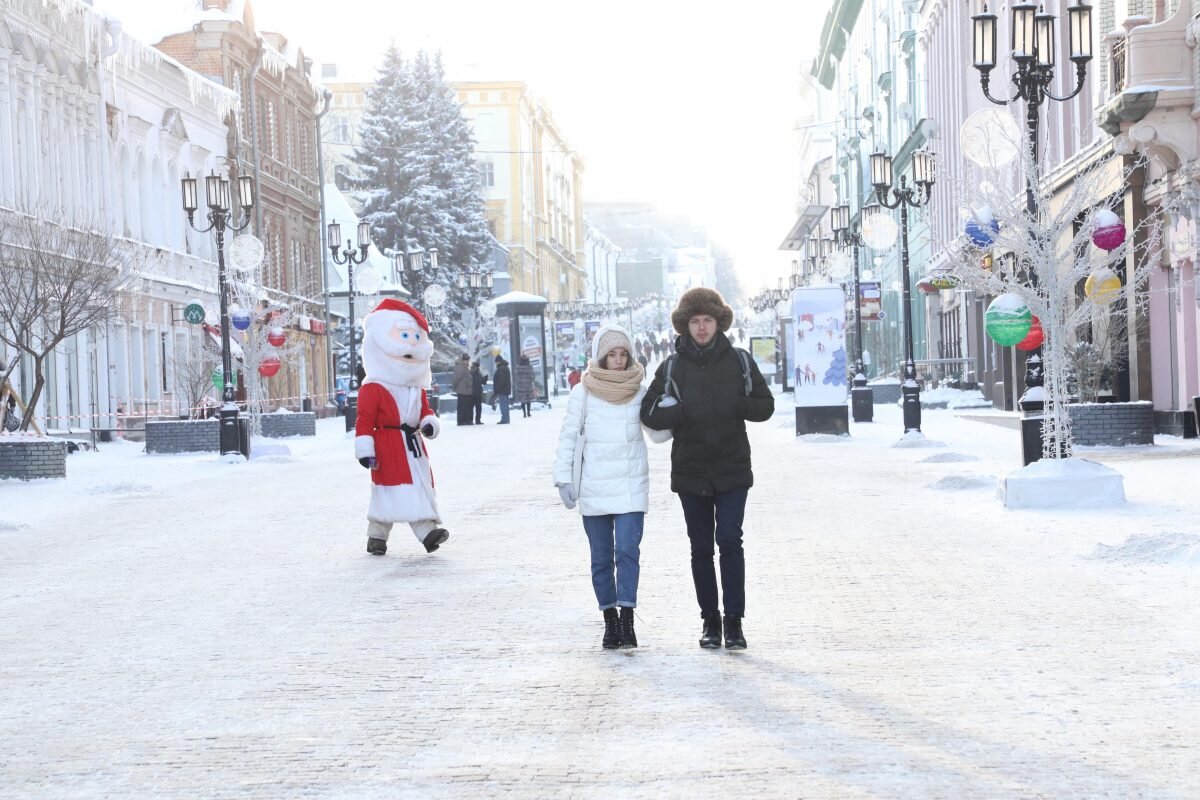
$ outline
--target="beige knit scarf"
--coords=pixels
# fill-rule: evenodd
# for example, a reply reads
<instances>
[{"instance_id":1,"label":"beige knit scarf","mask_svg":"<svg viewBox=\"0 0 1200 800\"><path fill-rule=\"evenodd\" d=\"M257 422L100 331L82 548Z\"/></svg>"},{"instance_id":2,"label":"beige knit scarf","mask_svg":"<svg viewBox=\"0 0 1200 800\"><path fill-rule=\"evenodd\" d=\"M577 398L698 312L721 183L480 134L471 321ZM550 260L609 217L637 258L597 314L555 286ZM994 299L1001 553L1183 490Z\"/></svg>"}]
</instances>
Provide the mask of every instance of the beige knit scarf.
<instances>
[{"instance_id":1,"label":"beige knit scarf","mask_svg":"<svg viewBox=\"0 0 1200 800\"><path fill-rule=\"evenodd\" d=\"M581 380L586 390L593 395L613 404L627 404L637 394L645 375L644 369L639 362L633 361L627 370L611 370L602 368L592 359Z\"/></svg>"}]
</instances>

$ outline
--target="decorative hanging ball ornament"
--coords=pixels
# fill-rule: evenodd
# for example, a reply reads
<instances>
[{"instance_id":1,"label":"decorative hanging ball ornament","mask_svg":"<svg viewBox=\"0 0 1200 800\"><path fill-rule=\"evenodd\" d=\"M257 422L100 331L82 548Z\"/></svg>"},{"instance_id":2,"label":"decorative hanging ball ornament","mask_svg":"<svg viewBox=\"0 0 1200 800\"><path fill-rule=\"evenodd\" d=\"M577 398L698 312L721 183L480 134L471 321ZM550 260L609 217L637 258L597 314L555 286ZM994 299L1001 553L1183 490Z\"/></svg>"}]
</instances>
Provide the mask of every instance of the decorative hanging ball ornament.
<instances>
[{"instance_id":1,"label":"decorative hanging ball ornament","mask_svg":"<svg viewBox=\"0 0 1200 800\"><path fill-rule=\"evenodd\" d=\"M1086 296L1093 302L1100 305L1107 305L1119 298L1122 285L1120 279L1113 270L1107 267L1100 267L1092 272L1085 281L1084 291Z\"/></svg>"},{"instance_id":2,"label":"decorative hanging ball ornament","mask_svg":"<svg viewBox=\"0 0 1200 800\"><path fill-rule=\"evenodd\" d=\"M1126 238L1126 231L1125 226L1119 217L1112 211L1108 209L1099 209L1094 216L1095 227L1092 237L1093 243L1099 248L1110 252L1121 246Z\"/></svg>"},{"instance_id":3,"label":"decorative hanging ball ornament","mask_svg":"<svg viewBox=\"0 0 1200 800\"><path fill-rule=\"evenodd\" d=\"M278 326L273 326L268 333L267 340L272 346L279 347L283 345L286 341L286 336L284 330Z\"/></svg>"},{"instance_id":4,"label":"decorative hanging ball ornament","mask_svg":"<svg viewBox=\"0 0 1200 800\"><path fill-rule=\"evenodd\" d=\"M245 331L250 327L251 321L251 317L248 311L237 305L230 307L229 312L231 323L237 330Z\"/></svg>"},{"instance_id":5,"label":"decorative hanging ball ornament","mask_svg":"<svg viewBox=\"0 0 1200 800\"><path fill-rule=\"evenodd\" d=\"M265 377L272 377L279 372L281 365L281 360L275 356L268 356L263 358L258 367L258 372Z\"/></svg>"},{"instance_id":6,"label":"decorative hanging ball ornament","mask_svg":"<svg viewBox=\"0 0 1200 800\"><path fill-rule=\"evenodd\" d=\"M1013 346L1020 342L1029 334L1032 323L1032 313L1029 307L1021 297L1014 293L1006 293L998 297L990 304L985 313L985 329L990 338L1001 346Z\"/></svg>"},{"instance_id":7,"label":"decorative hanging ball ornament","mask_svg":"<svg viewBox=\"0 0 1200 800\"><path fill-rule=\"evenodd\" d=\"M1041 347L1044 341L1044 331L1038 317L1035 315L1031 317L1031 325L1028 333L1025 338L1018 342L1015 346L1018 350L1027 351L1033 351Z\"/></svg>"},{"instance_id":8,"label":"decorative hanging ball ornament","mask_svg":"<svg viewBox=\"0 0 1200 800\"><path fill-rule=\"evenodd\" d=\"M964 232L970 241L978 248L987 248L993 244L1000 229L999 221L995 217L990 207L984 206L973 211L964 228Z\"/></svg>"}]
</instances>

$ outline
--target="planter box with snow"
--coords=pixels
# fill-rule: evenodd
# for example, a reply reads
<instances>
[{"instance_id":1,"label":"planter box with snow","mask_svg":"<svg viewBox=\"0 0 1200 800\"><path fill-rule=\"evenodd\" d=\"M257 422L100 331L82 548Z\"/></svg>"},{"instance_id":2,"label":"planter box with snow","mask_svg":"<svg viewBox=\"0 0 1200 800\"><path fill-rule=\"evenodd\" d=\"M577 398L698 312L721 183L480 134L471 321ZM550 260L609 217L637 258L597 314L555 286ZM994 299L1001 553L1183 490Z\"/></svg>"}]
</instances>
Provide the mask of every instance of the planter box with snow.
<instances>
[{"instance_id":1,"label":"planter box with snow","mask_svg":"<svg viewBox=\"0 0 1200 800\"><path fill-rule=\"evenodd\" d=\"M285 438L297 436L315 436L315 414L310 412L288 413L278 413L264 414L259 417L263 437L270 438Z\"/></svg>"},{"instance_id":2,"label":"planter box with snow","mask_svg":"<svg viewBox=\"0 0 1200 800\"><path fill-rule=\"evenodd\" d=\"M873 394L873 404L895 404L901 399L901 386L899 380L884 380L879 382L872 382L868 384Z\"/></svg>"},{"instance_id":3,"label":"planter box with snow","mask_svg":"<svg viewBox=\"0 0 1200 800\"><path fill-rule=\"evenodd\" d=\"M11 438L5 436L0 442L0 479L30 480L48 478L66 478L66 467L67 445L65 441L36 438Z\"/></svg>"},{"instance_id":4,"label":"planter box with snow","mask_svg":"<svg viewBox=\"0 0 1200 800\"><path fill-rule=\"evenodd\" d=\"M1082 446L1105 446L1150 445L1154 443L1155 419L1153 404L1147 401L1120 403L1089 403L1073 404L1069 406L1074 444Z\"/></svg>"},{"instance_id":5,"label":"planter box with snow","mask_svg":"<svg viewBox=\"0 0 1200 800\"><path fill-rule=\"evenodd\" d=\"M175 421L147 421L145 425L145 451L149 454L167 454L216 451L220 450L219 431L219 419Z\"/></svg>"}]
</instances>

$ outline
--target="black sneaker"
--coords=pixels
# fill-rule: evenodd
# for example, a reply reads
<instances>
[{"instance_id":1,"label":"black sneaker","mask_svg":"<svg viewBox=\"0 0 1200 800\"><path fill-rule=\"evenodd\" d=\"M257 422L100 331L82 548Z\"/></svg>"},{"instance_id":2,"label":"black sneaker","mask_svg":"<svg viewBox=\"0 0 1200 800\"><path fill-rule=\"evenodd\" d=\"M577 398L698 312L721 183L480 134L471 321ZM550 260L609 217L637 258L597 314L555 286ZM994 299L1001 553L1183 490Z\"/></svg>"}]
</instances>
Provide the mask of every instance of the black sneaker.
<instances>
[{"instance_id":1,"label":"black sneaker","mask_svg":"<svg viewBox=\"0 0 1200 800\"><path fill-rule=\"evenodd\" d=\"M702 615L704 620L703 625L702 635L699 641L700 647L704 649L720 649L722 645L722 624L719 612L703 612Z\"/></svg>"},{"instance_id":2,"label":"black sneaker","mask_svg":"<svg viewBox=\"0 0 1200 800\"><path fill-rule=\"evenodd\" d=\"M634 628L634 608L622 607L619 613L620 649L630 649L637 648L638 646Z\"/></svg>"},{"instance_id":3,"label":"black sneaker","mask_svg":"<svg viewBox=\"0 0 1200 800\"><path fill-rule=\"evenodd\" d=\"M423 544L428 554L437 550L441 544L445 543L449 537L448 531L442 528L434 528L423 540Z\"/></svg>"},{"instance_id":4,"label":"black sneaker","mask_svg":"<svg viewBox=\"0 0 1200 800\"><path fill-rule=\"evenodd\" d=\"M386 554L387 546L386 541L382 539L368 537L367 552L373 555L382 555Z\"/></svg>"},{"instance_id":5,"label":"black sneaker","mask_svg":"<svg viewBox=\"0 0 1200 800\"><path fill-rule=\"evenodd\" d=\"M616 649L620 647L621 641L618 614L617 608L608 608L603 611L605 626L602 642L602 649Z\"/></svg>"},{"instance_id":6,"label":"black sneaker","mask_svg":"<svg viewBox=\"0 0 1200 800\"><path fill-rule=\"evenodd\" d=\"M725 649L730 650L744 650L748 647L742 631L741 618L726 615L724 618Z\"/></svg>"}]
</instances>

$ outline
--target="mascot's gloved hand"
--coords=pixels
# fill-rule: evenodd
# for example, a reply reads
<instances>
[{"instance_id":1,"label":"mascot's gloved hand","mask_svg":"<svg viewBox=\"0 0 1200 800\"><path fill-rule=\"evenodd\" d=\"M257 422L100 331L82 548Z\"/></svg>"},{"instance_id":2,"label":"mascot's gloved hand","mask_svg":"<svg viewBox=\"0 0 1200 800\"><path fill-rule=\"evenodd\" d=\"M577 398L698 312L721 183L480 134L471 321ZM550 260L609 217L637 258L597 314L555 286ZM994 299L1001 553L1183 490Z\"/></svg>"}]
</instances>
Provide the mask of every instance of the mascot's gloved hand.
<instances>
[{"instance_id":1,"label":"mascot's gloved hand","mask_svg":"<svg viewBox=\"0 0 1200 800\"><path fill-rule=\"evenodd\" d=\"M357 459L362 467L372 470L378 469L378 463L376 457L366 457Z\"/></svg>"},{"instance_id":2,"label":"mascot's gloved hand","mask_svg":"<svg viewBox=\"0 0 1200 800\"><path fill-rule=\"evenodd\" d=\"M435 416L431 415L422 419L420 423L420 430L423 436L430 439L436 438L440 432L440 420Z\"/></svg>"},{"instance_id":3,"label":"mascot's gloved hand","mask_svg":"<svg viewBox=\"0 0 1200 800\"><path fill-rule=\"evenodd\" d=\"M569 484L558 484L557 486L560 496L562 502L567 509L572 509L575 507L577 498L573 486Z\"/></svg>"}]
</instances>

